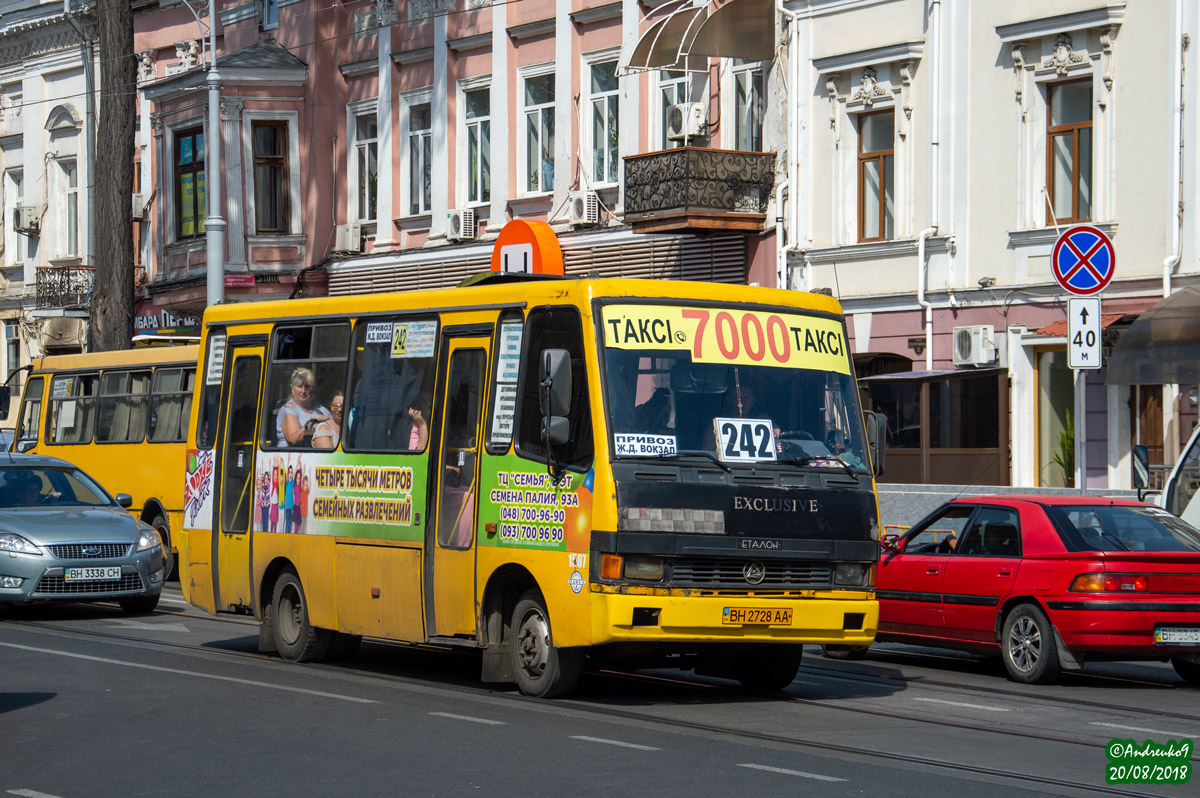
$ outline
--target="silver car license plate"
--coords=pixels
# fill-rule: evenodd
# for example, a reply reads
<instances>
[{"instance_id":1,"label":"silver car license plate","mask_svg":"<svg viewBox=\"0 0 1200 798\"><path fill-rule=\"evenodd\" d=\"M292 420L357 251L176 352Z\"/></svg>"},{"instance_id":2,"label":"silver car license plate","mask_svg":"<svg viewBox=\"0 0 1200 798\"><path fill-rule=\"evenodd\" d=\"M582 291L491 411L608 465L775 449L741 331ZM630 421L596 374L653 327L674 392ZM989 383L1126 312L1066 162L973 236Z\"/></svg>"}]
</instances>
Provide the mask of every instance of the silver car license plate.
<instances>
[{"instance_id":1,"label":"silver car license plate","mask_svg":"<svg viewBox=\"0 0 1200 798\"><path fill-rule=\"evenodd\" d=\"M65 581L72 582L97 581L119 581L121 577L121 566L111 566L109 567L97 567L65 568Z\"/></svg>"},{"instance_id":2,"label":"silver car license plate","mask_svg":"<svg viewBox=\"0 0 1200 798\"><path fill-rule=\"evenodd\" d=\"M1155 631L1155 639L1157 643L1196 644L1200 644L1200 628L1174 627L1158 627Z\"/></svg>"}]
</instances>

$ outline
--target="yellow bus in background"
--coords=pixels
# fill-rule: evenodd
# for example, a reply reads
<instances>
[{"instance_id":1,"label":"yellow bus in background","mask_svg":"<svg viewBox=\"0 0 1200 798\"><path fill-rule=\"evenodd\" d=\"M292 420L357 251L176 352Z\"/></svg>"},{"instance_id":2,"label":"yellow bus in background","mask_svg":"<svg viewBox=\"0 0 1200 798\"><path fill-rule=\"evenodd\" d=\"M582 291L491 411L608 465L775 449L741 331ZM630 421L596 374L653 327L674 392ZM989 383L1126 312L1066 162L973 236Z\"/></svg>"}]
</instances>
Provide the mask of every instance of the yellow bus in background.
<instances>
[{"instance_id":1,"label":"yellow bus in background","mask_svg":"<svg viewBox=\"0 0 1200 798\"><path fill-rule=\"evenodd\" d=\"M297 662L349 656L363 637L477 648L485 682L513 682L535 697L562 695L574 687L585 659L628 666L665 665L730 676L753 688L782 688L795 678L803 644L863 645L872 641L879 617L873 584L880 526L873 477L841 308L831 297L754 287L663 281L569 279L501 274L453 289L214 306L203 315L199 388L190 430L184 522L179 544L180 581L186 600L211 612L241 613L261 619L260 646Z\"/></svg>"},{"instance_id":2,"label":"yellow bus in background","mask_svg":"<svg viewBox=\"0 0 1200 798\"><path fill-rule=\"evenodd\" d=\"M199 346L189 345L138 348L124 351L43 357L31 363L19 412L13 448L19 452L35 452L58 457L77 465L96 479L112 494L127 493L134 497L130 512L159 531L168 560L167 573L172 573L173 547L181 527L184 491L177 471L184 460Z\"/></svg>"}]
</instances>

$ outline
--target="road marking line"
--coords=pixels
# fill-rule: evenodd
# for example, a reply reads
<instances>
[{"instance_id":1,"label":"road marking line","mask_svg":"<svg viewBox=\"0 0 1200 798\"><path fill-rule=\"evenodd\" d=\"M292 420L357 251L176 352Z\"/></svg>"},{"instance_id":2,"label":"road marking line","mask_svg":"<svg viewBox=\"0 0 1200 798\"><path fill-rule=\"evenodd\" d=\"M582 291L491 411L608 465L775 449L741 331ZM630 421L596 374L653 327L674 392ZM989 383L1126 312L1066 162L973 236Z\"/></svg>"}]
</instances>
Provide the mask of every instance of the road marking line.
<instances>
[{"instance_id":1,"label":"road marking line","mask_svg":"<svg viewBox=\"0 0 1200 798\"><path fill-rule=\"evenodd\" d=\"M847 781L846 779L794 770L763 765L747 763L743 763L738 765L740 767L759 770L830 782L842 782Z\"/></svg>"},{"instance_id":2,"label":"road marking line","mask_svg":"<svg viewBox=\"0 0 1200 798\"><path fill-rule=\"evenodd\" d=\"M174 674L236 683L240 684L274 689L359 703L380 703L374 700L281 685L258 681L178 669L143 664L49 649L45 649L10 643L0 642L0 646L10 648L38 653L49 654L90 661Z\"/></svg>"},{"instance_id":3,"label":"road marking line","mask_svg":"<svg viewBox=\"0 0 1200 798\"><path fill-rule=\"evenodd\" d=\"M435 716L484 724L491 725L506 725L504 721L468 716L444 712L429 712L430 715Z\"/></svg>"},{"instance_id":4,"label":"road marking line","mask_svg":"<svg viewBox=\"0 0 1200 798\"><path fill-rule=\"evenodd\" d=\"M9 790L8 794L20 796L24 798L58 798L60 797L32 790L22 789L17 790Z\"/></svg>"},{"instance_id":5,"label":"road marking line","mask_svg":"<svg viewBox=\"0 0 1200 798\"><path fill-rule=\"evenodd\" d=\"M590 742L612 745L640 750L651 751L657 751L662 750L659 748L614 740L579 735L581 736L572 736L571 739Z\"/></svg>"},{"instance_id":6,"label":"road marking line","mask_svg":"<svg viewBox=\"0 0 1200 798\"><path fill-rule=\"evenodd\" d=\"M1162 735L1174 736L1178 735L1182 736L1186 734L1178 731L1173 732L1154 729L1101 722L1091 722L1090 725L1094 725L1102 727L1130 731L1134 731ZM1190 733L1186 733L1191 737L1200 736Z\"/></svg>"},{"instance_id":7,"label":"road marking line","mask_svg":"<svg viewBox=\"0 0 1200 798\"><path fill-rule=\"evenodd\" d=\"M1003 712L1011 711L1010 709L976 704L938 699L918 697L911 699L915 701L951 705L960 707L978 709L990 711Z\"/></svg>"}]
</instances>

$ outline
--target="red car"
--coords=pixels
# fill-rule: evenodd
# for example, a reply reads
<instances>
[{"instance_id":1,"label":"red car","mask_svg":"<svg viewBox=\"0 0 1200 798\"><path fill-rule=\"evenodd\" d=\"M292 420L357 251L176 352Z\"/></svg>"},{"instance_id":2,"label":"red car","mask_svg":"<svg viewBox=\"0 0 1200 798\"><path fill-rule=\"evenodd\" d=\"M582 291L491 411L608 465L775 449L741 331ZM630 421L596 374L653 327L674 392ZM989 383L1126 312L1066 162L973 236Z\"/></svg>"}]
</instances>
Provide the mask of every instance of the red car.
<instances>
[{"instance_id":1,"label":"red car","mask_svg":"<svg viewBox=\"0 0 1200 798\"><path fill-rule=\"evenodd\" d=\"M1170 660L1178 674L1191 684L1200 684L1200 532L1161 508L1129 500L1047 495L963 498L948 502L901 537L886 536L877 574L880 619L877 639L1000 654L1011 677L1022 684L1055 682L1062 669L1076 670L1092 659Z\"/></svg>"}]
</instances>

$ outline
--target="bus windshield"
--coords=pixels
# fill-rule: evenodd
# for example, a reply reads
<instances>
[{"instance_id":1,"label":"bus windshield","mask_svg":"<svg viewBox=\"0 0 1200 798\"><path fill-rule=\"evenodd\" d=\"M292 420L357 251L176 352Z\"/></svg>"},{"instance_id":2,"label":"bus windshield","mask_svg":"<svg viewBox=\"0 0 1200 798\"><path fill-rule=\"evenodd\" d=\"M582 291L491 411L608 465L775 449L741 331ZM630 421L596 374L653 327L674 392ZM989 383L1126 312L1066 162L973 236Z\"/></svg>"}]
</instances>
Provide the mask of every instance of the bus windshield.
<instances>
[{"instance_id":1,"label":"bus windshield","mask_svg":"<svg viewBox=\"0 0 1200 798\"><path fill-rule=\"evenodd\" d=\"M729 464L778 462L787 465L867 469L861 418L841 321L821 316L730 308L616 304L602 307L606 394L616 456L666 458L697 455Z\"/></svg>"}]
</instances>

